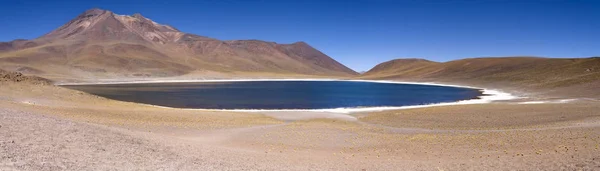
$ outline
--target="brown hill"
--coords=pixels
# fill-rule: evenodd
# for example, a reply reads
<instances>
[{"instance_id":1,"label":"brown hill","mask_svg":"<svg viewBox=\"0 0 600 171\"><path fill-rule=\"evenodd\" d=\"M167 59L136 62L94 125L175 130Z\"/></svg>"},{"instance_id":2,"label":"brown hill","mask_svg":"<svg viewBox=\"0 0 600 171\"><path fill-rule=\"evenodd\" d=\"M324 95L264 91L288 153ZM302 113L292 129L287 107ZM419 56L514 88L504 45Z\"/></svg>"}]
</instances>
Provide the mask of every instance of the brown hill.
<instances>
[{"instance_id":1,"label":"brown hill","mask_svg":"<svg viewBox=\"0 0 600 171\"><path fill-rule=\"evenodd\" d=\"M34 40L18 40L0 43L0 67L13 70L21 68L28 68L49 77L60 75L80 77L116 77L123 76L127 77L144 76L177 76L192 73L267 73L336 76L351 76L357 73L303 42L299 42L291 44L281 44L256 40L246 40L224 41L182 32L171 26L159 24L138 14L130 16L115 14L109 11L98 9L92 9L83 13L59 28Z\"/></svg>"},{"instance_id":2,"label":"brown hill","mask_svg":"<svg viewBox=\"0 0 600 171\"><path fill-rule=\"evenodd\" d=\"M413 81L429 81L455 83L490 86L499 85L512 85L516 87L533 88L549 88L553 89L558 88L578 86L584 86L599 87L600 83L600 58L575 58L571 59L553 58L525 57L502 57L500 58L474 58L464 59L440 63L419 59L398 59L382 63L376 66L372 69L361 76L362 78L375 79L389 79Z\"/></svg>"},{"instance_id":3,"label":"brown hill","mask_svg":"<svg viewBox=\"0 0 600 171\"><path fill-rule=\"evenodd\" d=\"M397 59L382 63L377 65L373 68L362 75L371 75L375 74L380 75L395 75L402 74L406 77L422 77L422 73L431 73L435 66L439 65L439 63L423 59L413 58L409 58L405 59Z\"/></svg>"}]
</instances>

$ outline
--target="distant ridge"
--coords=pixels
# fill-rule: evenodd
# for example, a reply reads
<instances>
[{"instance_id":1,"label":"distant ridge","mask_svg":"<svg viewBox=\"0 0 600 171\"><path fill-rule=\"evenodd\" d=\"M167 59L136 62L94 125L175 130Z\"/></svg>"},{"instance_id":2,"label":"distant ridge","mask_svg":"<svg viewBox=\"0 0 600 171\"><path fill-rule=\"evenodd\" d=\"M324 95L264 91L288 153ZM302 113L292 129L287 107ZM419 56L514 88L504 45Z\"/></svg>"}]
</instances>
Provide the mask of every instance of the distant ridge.
<instances>
[{"instance_id":1,"label":"distant ridge","mask_svg":"<svg viewBox=\"0 0 600 171\"><path fill-rule=\"evenodd\" d=\"M207 37L182 32L172 26L157 23L137 13L133 15L119 15L107 10L97 9L90 9L79 15L62 26L38 38L31 40L17 40L0 43L0 67L13 70L26 67L35 70L45 75L62 75L80 77L104 77L108 78L117 77L158 77L177 76L189 74L202 74L219 73L232 74L247 73L316 75L329 76L350 76L358 74L304 42L298 42L290 44L281 44L256 40L243 40L223 41Z\"/></svg>"},{"instance_id":2,"label":"distant ridge","mask_svg":"<svg viewBox=\"0 0 600 171\"><path fill-rule=\"evenodd\" d=\"M396 59L379 64L361 76L362 78L375 79L391 79L402 80L425 81L457 82L486 84L490 85L501 83L518 85L522 87L534 87L553 88L592 84L596 87L600 87L600 58L596 57L586 58L553 58L531 57L495 57L491 58L470 58L457 60L446 62L435 62L422 59Z\"/></svg>"}]
</instances>

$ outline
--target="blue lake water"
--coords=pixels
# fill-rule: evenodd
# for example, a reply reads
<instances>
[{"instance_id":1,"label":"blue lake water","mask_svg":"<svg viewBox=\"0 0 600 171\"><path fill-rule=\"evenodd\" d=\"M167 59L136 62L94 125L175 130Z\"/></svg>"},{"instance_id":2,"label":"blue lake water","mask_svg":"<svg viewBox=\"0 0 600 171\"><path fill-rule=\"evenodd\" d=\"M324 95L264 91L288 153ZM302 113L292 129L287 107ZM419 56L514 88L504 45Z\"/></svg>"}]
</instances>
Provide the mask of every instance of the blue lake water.
<instances>
[{"instance_id":1,"label":"blue lake water","mask_svg":"<svg viewBox=\"0 0 600 171\"><path fill-rule=\"evenodd\" d=\"M225 109L324 109L339 108L408 106L458 101L462 100L475 99L482 95L481 90L475 89L427 85L401 84L344 81L248 81L244 82L207 82L185 83L145 83L123 84L87 85L73 85L65 87L117 100L171 107L182 108Z\"/></svg>"}]
</instances>

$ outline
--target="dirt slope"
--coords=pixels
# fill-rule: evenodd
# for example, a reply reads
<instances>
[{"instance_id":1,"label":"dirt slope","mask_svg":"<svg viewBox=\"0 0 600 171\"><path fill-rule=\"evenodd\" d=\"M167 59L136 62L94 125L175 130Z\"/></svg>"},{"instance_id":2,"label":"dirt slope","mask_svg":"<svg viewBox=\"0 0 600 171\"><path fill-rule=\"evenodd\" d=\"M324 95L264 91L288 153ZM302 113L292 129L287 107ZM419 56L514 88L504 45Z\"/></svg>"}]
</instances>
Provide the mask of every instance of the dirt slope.
<instances>
[{"instance_id":1,"label":"dirt slope","mask_svg":"<svg viewBox=\"0 0 600 171\"><path fill-rule=\"evenodd\" d=\"M546 89L559 90L563 88L577 88L591 91L582 93L590 93L600 95L596 88L600 88L600 58L576 58L570 59L527 57L502 57L500 58L471 58L452 61L442 63L418 59L398 59L382 63L376 66L372 69L361 76L361 78L374 79L388 79L422 81L449 82L488 86L504 86L509 85L513 87L519 87L527 89Z\"/></svg>"}]
</instances>

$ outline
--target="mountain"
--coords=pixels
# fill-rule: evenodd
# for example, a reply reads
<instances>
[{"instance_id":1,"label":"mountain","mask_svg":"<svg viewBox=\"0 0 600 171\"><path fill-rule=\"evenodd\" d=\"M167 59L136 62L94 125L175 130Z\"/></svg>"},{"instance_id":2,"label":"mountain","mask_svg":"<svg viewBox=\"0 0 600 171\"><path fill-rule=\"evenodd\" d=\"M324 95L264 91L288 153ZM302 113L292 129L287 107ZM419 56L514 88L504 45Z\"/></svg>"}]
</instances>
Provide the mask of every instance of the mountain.
<instances>
[{"instance_id":1,"label":"mountain","mask_svg":"<svg viewBox=\"0 0 600 171\"><path fill-rule=\"evenodd\" d=\"M413 81L425 81L461 83L473 85L485 85L488 87L496 85L517 85L517 87L542 88L555 88L588 85L595 87L600 88L600 57L586 58L551 58L529 57L497 57L495 58L470 58L457 60L446 62L435 62L422 59L399 59L393 60L379 64L361 76L362 78L373 79L389 79Z\"/></svg>"},{"instance_id":2,"label":"mountain","mask_svg":"<svg viewBox=\"0 0 600 171\"><path fill-rule=\"evenodd\" d=\"M413 58L408 58L406 59L397 59L382 63L377 65L373 68L362 74L365 75L386 75L384 76L393 75L400 75L404 74L403 77L419 77L423 73L429 73L429 70L434 69L433 65L438 65L439 63L423 59Z\"/></svg>"},{"instance_id":3,"label":"mountain","mask_svg":"<svg viewBox=\"0 0 600 171\"><path fill-rule=\"evenodd\" d=\"M18 40L0 43L0 68L43 75L50 77L69 76L85 78L111 77L162 77L188 75L202 75L216 73L235 75L246 73L293 75L350 76L358 74L304 42L298 42L290 44L282 44L257 40L241 40L223 41L207 37L182 32L171 26L157 23L139 14L129 15L119 15L107 10L97 9L92 9L86 11L62 26L38 38L31 40Z\"/></svg>"}]
</instances>

